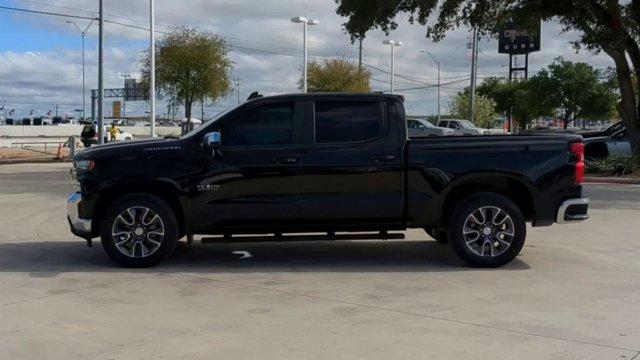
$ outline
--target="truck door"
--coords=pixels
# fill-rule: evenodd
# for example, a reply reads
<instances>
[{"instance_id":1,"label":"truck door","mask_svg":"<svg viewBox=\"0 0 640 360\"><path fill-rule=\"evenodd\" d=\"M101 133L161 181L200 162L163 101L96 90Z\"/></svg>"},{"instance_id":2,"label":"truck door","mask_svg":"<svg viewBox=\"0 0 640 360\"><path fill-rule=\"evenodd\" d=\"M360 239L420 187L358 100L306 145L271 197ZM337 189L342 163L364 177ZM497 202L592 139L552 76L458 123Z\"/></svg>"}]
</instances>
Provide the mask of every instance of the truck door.
<instances>
[{"instance_id":1,"label":"truck door","mask_svg":"<svg viewBox=\"0 0 640 360\"><path fill-rule=\"evenodd\" d=\"M353 225L370 223L385 224L397 224L401 222L403 206L403 191L402 148L398 139L398 124L396 119L390 120L387 114L385 102L379 99L363 100L342 100L338 98L322 98L307 103L305 126L305 144L302 151L302 162L300 182L300 193L304 220L314 224Z\"/></svg>"},{"instance_id":2,"label":"truck door","mask_svg":"<svg viewBox=\"0 0 640 360\"><path fill-rule=\"evenodd\" d=\"M260 104L224 122L214 129L222 134L222 146L217 155L209 161L209 174L199 182L201 219L207 228L226 227L245 229L258 227L286 225L297 218L299 213L298 185L300 170L301 125L304 114L304 104L300 102L280 102Z\"/></svg>"}]
</instances>

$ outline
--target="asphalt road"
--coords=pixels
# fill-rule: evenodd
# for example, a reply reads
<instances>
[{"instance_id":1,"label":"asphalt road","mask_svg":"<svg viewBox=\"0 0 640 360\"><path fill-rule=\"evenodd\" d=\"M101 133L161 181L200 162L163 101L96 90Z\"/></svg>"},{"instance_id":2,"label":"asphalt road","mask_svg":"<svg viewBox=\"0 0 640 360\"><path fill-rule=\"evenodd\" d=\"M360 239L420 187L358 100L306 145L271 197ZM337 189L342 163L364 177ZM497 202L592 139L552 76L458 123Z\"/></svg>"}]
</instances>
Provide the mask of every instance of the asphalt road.
<instances>
[{"instance_id":1,"label":"asphalt road","mask_svg":"<svg viewBox=\"0 0 640 360\"><path fill-rule=\"evenodd\" d=\"M116 268L105 256L99 244L91 249L68 232L64 200L73 187L68 178L68 164L0 166L0 359L128 359L151 358L192 359L640 359L640 186L587 185L586 192L593 200L590 220L582 224L530 229L526 247L518 259L502 269L482 270L467 268L448 247L437 244L420 231L409 231L406 241L195 245L180 246L173 257L155 269L133 270Z\"/></svg>"}]
</instances>

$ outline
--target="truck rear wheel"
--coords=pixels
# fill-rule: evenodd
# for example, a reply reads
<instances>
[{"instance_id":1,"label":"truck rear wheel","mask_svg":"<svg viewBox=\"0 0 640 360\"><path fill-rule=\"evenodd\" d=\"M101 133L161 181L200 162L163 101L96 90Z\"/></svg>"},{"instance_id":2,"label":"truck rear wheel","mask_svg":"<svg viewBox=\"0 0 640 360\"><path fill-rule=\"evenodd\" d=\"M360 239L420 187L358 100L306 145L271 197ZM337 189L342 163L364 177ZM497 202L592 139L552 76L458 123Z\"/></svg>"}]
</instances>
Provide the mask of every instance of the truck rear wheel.
<instances>
[{"instance_id":1,"label":"truck rear wheel","mask_svg":"<svg viewBox=\"0 0 640 360\"><path fill-rule=\"evenodd\" d=\"M155 196L147 194L132 194L119 199L107 210L101 223L101 238L102 244L109 257L122 266L135 268L150 267L155 265L169 256L175 248L178 238L178 227L176 218L172 209L161 199Z\"/></svg>"},{"instance_id":2,"label":"truck rear wheel","mask_svg":"<svg viewBox=\"0 0 640 360\"><path fill-rule=\"evenodd\" d=\"M526 222L521 212L515 204L508 198L496 193L480 193L472 196L461 203L453 212L448 233L449 238L453 247L459 256L469 264L478 267L500 267L512 261L521 251L526 237Z\"/></svg>"}]
</instances>

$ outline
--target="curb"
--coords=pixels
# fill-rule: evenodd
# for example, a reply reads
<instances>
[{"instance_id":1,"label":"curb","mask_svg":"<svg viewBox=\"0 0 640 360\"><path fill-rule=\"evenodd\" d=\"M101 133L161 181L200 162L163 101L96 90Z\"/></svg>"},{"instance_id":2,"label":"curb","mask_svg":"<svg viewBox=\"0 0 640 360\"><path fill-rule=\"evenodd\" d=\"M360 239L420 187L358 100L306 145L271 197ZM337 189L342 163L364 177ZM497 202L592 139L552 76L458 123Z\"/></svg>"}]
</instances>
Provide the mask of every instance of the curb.
<instances>
[{"instance_id":1,"label":"curb","mask_svg":"<svg viewBox=\"0 0 640 360\"><path fill-rule=\"evenodd\" d=\"M585 177L585 183L613 184L624 185L640 185L640 179L633 178L615 177Z\"/></svg>"},{"instance_id":2,"label":"curb","mask_svg":"<svg viewBox=\"0 0 640 360\"><path fill-rule=\"evenodd\" d=\"M38 159L30 159L0 159L0 165L28 164L33 164L56 163L62 163L71 162L71 159L56 159L52 158Z\"/></svg>"}]
</instances>

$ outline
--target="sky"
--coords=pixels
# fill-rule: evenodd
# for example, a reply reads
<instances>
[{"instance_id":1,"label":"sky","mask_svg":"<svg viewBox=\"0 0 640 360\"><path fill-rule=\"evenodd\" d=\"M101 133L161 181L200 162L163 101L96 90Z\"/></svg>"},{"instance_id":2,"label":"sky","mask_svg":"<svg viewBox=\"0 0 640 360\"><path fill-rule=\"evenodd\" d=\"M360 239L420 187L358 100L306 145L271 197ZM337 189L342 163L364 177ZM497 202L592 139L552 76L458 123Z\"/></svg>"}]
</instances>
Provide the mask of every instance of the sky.
<instances>
[{"instance_id":1,"label":"sky","mask_svg":"<svg viewBox=\"0 0 640 360\"><path fill-rule=\"evenodd\" d=\"M335 0L156 0L156 22L158 31L165 32L172 26L183 25L211 31L225 38L232 47L231 58L234 63L234 77L240 79L240 97L243 101L254 91L269 95L298 92L297 82L301 75L302 55L302 25L291 23L290 17L301 16L320 20L320 25L309 27L308 40L309 57L313 59L343 58L358 61L358 48L340 26L347 20L335 14ZM60 115L71 114L82 107L82 45L80 33L69 21L73 19L83 30L91 20L29 14L0 9L0 106L8 110L15 109L14 118L28 116L32 108L36 117L57 109ZM435 43L426 38L424 26L409 24L405 14L398 18L399 28L387 36L380 30L370 30L364 43L363 61L373 73L372 86L374 91L388 92L390 88L390 49L381 42L386 39L402 41L405 45L396 49L396 92L405 96L407 112L412 115L432 115L437 113L437 67L435 61L422 51L429 51L441 64L442 94L441 111L447 113L451 98L469 84L471 55L467 45L471 37L469 28L460 28L449 32L444 40ZM149 42L149 32L111 23L105 23L105 88L123 88L123 75L139 76L139 59ZM608 56L575 51L569 43L578 37L573 33L564 33L555 21L542 24L542 51L530 54L530 73L534 74L560 56L570 60L587 62L596 68L603 69L613 65ZM0 0L2 6L67 14L92 18L97 16L98 0ZM105 0L105 19L140 27L149 27L149 4L147 0ZM478 71L479 81L488 76L508 76L508 55L498 54L497 40L482 38L480 44ZM98 31L95 22L89 29L86 38L86 112L90 115L90 89L97 88ZM226 99L215 104L204 103L205 119L237 104L237 92ZM127 102L127 115L143 115L148 109L147 102ZM167 112L166 103L158 101L157 113L162 116ZM105 116L110 112L112 99L105 99ZM194 113L200 114L200 105Z\"/></svg>"}]
</instances>

